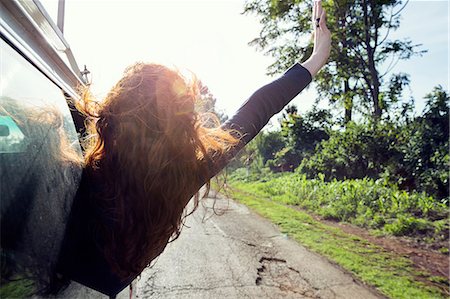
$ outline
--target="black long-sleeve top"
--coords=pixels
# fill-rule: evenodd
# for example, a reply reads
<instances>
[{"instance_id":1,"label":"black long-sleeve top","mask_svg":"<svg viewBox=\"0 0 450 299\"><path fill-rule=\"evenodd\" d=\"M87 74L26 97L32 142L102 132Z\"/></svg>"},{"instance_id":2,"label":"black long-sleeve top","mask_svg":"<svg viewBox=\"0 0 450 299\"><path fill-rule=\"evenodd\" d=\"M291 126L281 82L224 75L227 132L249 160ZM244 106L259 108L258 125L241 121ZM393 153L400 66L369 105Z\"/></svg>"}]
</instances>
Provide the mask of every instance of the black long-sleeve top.
<instances>
[{"instance_id":1,"label":"black long-sleeve top","mask_svg":"<svg viewBox=\"0 0 450 299\"><path fill-rule=\"evenodd\" d=\"M237 145L220 161L215 162L213 176L225 167L232 158L249 142L255 137L268 122L272 116L278 113L294 98L310 83L312 79L311 75L307 69L297 63L288 70L283 76L260 88L251 95L248 99L229 120L224 123L223 128L237 130L242 137Z\"/></svg>"},{"instance_id":2,"label":"black long-sleeve top","mask_svg":"<svg viewBox=\"0 0 450 299\"><path fill-rule=\"evenodd\" d=\"M96 244L96 237L92 235L90 228L98 215L85 195L89 193L89 183L84 175L76 197L72 210L65 241L63 245L59 266L59 271L69 278L110 296L116 295L132 281L135 277L122 282L111 270L108 263ZM243 146L253 139L268 122L272 116L279 112L312 81L311 75L301 64L295 64L281 77L257 90L223 126L224 129L230 129L238 131L241 136L239 143L235 146L219 160L213 162L210 176L214 176L241 150ZM198 188L211 178L207 177Z\"/></svg>"}]
</instances>

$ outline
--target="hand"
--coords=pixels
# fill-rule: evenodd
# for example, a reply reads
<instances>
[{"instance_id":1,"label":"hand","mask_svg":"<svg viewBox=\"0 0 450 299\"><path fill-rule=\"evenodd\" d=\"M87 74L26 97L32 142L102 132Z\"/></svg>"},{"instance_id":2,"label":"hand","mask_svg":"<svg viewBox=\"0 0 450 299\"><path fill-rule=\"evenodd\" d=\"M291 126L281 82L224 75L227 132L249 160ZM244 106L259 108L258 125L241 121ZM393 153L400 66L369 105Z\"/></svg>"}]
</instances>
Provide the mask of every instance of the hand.
<instances>
[{"instance_id":1,"label":"hand","mask_svg":"<svg viewBox=\"0 0 450 299\"><path fill-rule=\"evenodd\" d=\"M302 64L311 74L314 77L318 72L326 63L328 59L330 54L331 44L331 34L326 24L326 15L325 11L322 7L320 0L314 0L313 10L312 17L312 21L314 28L314 45L313 52L310 58Z\"/></svg>"}]
</instances>

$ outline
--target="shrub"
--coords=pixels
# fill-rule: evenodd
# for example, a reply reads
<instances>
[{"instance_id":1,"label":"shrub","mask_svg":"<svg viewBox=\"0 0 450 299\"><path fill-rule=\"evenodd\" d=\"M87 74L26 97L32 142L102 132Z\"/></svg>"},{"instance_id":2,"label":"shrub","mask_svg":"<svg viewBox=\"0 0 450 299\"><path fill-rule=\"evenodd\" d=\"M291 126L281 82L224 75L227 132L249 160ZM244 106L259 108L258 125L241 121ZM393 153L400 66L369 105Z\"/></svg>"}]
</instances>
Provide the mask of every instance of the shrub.
<instances>
[{"instance_id":1,"label":"shrub","mask_svg":"<svg viewBox=\"0 0 450 299\"><path fill-rule=\"evenodd\" d=\"M384 180L374 180L369 178L340 181L334 179L329 182L325 181L324 175L320 174L317 179L308 179L304 174L292 173L286 173L263 181L250 181L240 184L238 188L248 188L253 194L291 205L296 205L314 212L327 219L350 222L359 226L375 229L379 229L390 234L416 236L426 235L434 240L443 240L448 239L448 217L449 213L446 205L441 203L423 192L409 192L399 189L396 185ZM238 175L233 175L233 183L240 179Z\"/></svg>"}]
</instances>

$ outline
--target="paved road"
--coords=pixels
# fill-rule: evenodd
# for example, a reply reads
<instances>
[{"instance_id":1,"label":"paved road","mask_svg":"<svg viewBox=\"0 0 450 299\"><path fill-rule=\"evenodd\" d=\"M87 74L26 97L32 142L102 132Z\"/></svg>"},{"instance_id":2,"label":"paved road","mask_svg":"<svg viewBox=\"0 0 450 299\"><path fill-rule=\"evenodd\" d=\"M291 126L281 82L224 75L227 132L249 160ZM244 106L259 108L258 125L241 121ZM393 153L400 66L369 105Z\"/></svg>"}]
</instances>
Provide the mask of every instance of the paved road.
<instances>
[{"instance_id":1,"label":"paved road","mask_svg":"<svg viewBox=\"0 0 450 299\"><path fill-rule=\"evenodd\" d=\"M320 256L310 252L279 232L276 227L244 206L227 199L217 199L215 206L221 210L227 209L221 217L214 214L211 208L213 199L206 199L205 207L201 207L186 220L189 227L184 228L179 239L169 245L153 267L143 272L137 283L136 298L308 298L381 298L377 294L356 281L350 276Z\"/></svg>"},{"instance_id":2,"label":"paved road","mask_svg":"<svg viewBox=\"0 0 450 299\"><path fill-rule=\"evenodd\" d=\"M189 216L179 239L169 245L153 266L142 273L141 277L136 281L133 298L307 298L329 298L362 299L383 298L375 292L367 288L324 258L307 250L282 234L273 224L252 212L246 207L231 200L218 198L215 202L216 212L220 212L224 215L215 215L212 209L214 199L208 197L193 215ZM103 299L108 297L76 283L72 283L58 298L83 298ZM129 299L129 288L117 295L117 299Z\"/></svg>"}]
</instances>

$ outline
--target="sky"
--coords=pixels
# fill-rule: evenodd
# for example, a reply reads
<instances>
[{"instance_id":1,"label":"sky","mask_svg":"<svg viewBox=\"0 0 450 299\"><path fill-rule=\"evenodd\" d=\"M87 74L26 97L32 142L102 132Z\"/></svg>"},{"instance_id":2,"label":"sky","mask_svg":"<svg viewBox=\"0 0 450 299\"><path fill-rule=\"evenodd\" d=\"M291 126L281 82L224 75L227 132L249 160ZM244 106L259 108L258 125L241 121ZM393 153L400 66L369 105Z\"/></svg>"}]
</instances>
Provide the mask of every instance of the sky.
<instances>
[{"instance_id":1,"label":"sky","mask_svg":"<svg viewBox=\"0 0 450 299\"><path fill-rule=\"evenodd\" d=\"M173 1L131 0L66 0L66 8L64 33L81 68L86 65L92 74L92 90L100 99L121 76L125 68L137 61L161 63L193 72L206 84L217 99L217 106L230 116L259 87L273 79L265 74L267 66L273 62L273 58L265 55L247 44L250 40L258 36L262 26L255 15L242 15L244 1L234 0ZM416 108L419 113L425 107L423 97L439 84L449 90L449 1L417 1L411 0L404 10L400 27L390 38L411 38L414 43L422 44L421 48L429 50L421 57L416 57L396 65L394 72L405 72L410 74L411 86L405 96L411 95L415 98ZM310 88L304 91L293 101L303 112L311 108L316 97L313 83ZM56 21L57 0L41 0L49 13ZM330 31L333 25L329 23Z\"/></svg>"}]
</instances>

